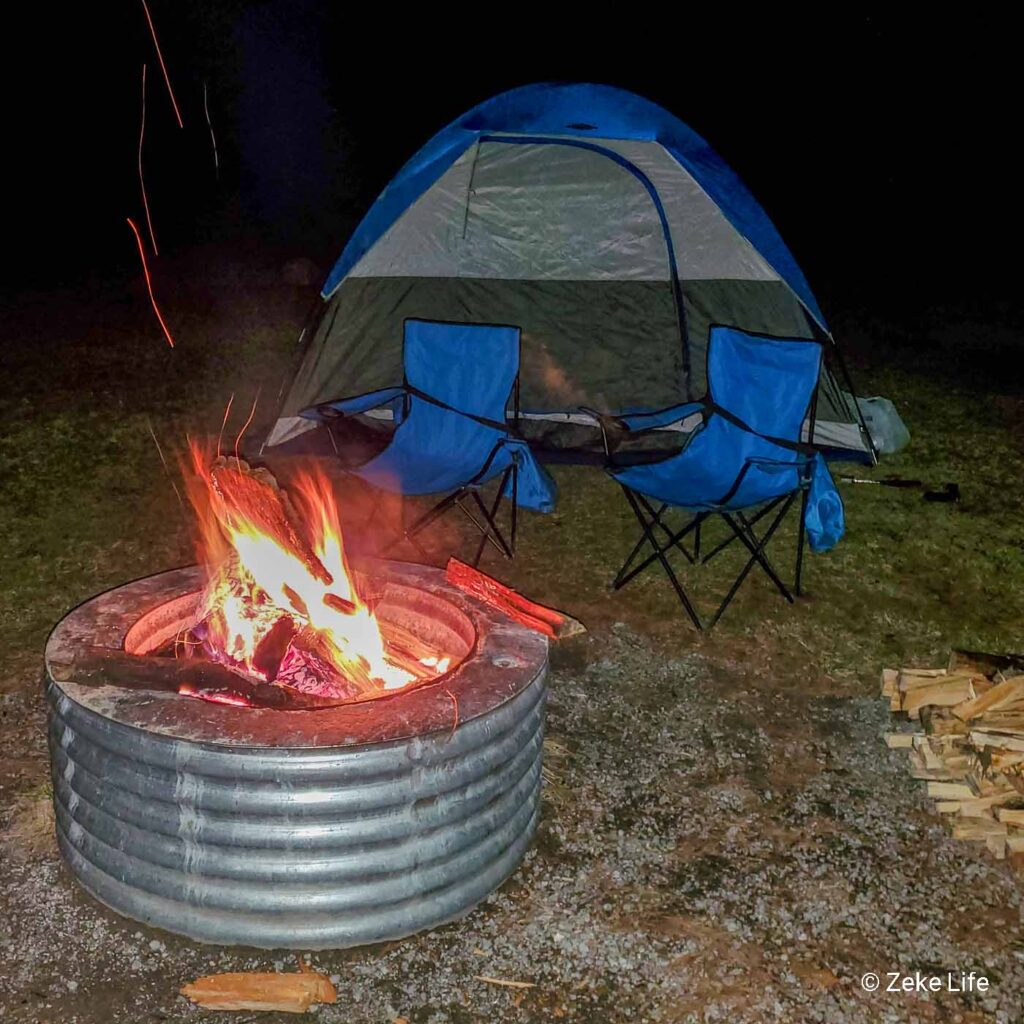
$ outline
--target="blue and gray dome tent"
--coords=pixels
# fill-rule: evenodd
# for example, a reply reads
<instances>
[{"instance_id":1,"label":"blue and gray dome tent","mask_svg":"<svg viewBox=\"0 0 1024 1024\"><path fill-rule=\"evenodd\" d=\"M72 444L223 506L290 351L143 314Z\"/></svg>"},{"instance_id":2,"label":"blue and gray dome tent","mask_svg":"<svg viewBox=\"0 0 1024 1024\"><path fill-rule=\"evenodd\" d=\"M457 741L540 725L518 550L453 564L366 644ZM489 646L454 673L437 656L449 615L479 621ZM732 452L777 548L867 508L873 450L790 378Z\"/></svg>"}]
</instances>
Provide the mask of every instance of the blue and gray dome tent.
<instances>
[{"instance_id":1,"label":"blue and gray dome tent","mask_svg":"<svg viewBox=\"0 0 1024 1024\"><path fill-rule=\"evenodd\" d=\"M827 326L807 281L770 220L736 175L702 138L654 102L608 86L540 84L511 90L477 106L436 134L395 176L360 223L321 290L325 305L267 443L274 447L320 425L302 414L322 403L402 382L402 323L408 318L521 326L521 412L529 439L556 448L583 447L596 439L581 406L618 414L661 409L704 396L707 334L714 323L787 338L829 338ZM871 459L871 442L828 367L822 370L814 440L846 458Z\"/></svg>"}]
</instances>

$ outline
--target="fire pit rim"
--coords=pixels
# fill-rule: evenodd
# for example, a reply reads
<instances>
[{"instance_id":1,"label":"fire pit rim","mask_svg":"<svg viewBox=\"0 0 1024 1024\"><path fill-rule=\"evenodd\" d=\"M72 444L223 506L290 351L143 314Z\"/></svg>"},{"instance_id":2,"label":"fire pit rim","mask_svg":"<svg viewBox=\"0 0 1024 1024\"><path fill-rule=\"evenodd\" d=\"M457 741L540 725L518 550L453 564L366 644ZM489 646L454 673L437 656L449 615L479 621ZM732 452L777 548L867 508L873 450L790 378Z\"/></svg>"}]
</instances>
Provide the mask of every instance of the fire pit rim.
<instances>
[{"instance_id":1,"label":"fire pit rim","mask_svg":"<svg viewBox=\"0 0 1024 1024\"><path fill-rule=\"evenodd\" d=\"M434 681L370 701L302 712L268 708L238 708L183 697L178 694L83 685L69 680L75 649L87 644L123 651L125 636L138 620L161 605L200 587L201 568L190 565L142 577L91 597L69 612L52 630L45 649L46 673L61 695L114 722L166 737L223 748L355 747L395 741L453 729L454 725L484 715L516 696L547 670L547 638L517 623L446 583L444 571L427 565L368 558L352 566L358 572L370 575L385 573L397 583L424 590L454 606L471 621L477 642L462 661Z\"/></svg>"},{"instance_id":2,"label":"fire pit rim","mask_svg":"<svg viewBox=\"0 0 1024 1024\"><path fill-rule=\"evenodd\" d=\"M476 653L478 636L474 621L447 593L443 596L427 590L422 586L388 580L380 597L391 595L392 600L377 605L377 612L382 629L386 629L390 617L380 610L390 604L401 606L401 594L397 591L411 591L418 596L428 594L435 605L443 605L445 616L452 615L455 620L443 623L444 631L452 635L451 665L428 683L435 684L447 680L465 660ZM191 624L178 616L169 622L160 623L160 618L176 614L167 610L171 607L197 605L201 599L202 587L195 590L189 590L142 612L127 629L121 647L127 654L149 656L166 646L172 636ZM304 706L284 705L277 709L288 713L312 713L359 701L354 700L344 701L340 700L335 704ZM386 700L420 688L425 683L416 683L403 689L378 694L364 700ZM367 576L365 572L354 568L353 573L358 578ZM183 567L186 572L192 567Z\"/></svg>"}]
</instances>

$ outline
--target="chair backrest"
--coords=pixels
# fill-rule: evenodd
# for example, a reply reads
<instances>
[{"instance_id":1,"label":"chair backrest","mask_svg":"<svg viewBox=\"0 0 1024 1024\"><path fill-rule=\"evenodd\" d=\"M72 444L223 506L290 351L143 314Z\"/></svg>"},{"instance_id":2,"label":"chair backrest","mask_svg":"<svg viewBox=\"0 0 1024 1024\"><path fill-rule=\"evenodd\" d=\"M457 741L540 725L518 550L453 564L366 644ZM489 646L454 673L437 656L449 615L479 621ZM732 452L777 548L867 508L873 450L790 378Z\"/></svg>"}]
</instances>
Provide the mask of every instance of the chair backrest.
<instances>
[{"instance_id":1,"label":"chair backrest","mask_svg":"<svg viewBox=\"0 0 1024 1024\"><path fill-rule=\"evenodd\" d=\"M785 340L752 334L734 328L716 326L711 329L708 345L708 387L711 400L738 418L757 433L792 441L798 441L818 383L822 359L822 344L808 340Z\"/></svg>"},{"instance_id":2,"label":"chair backrest","mask_svg":"<svg viewBox=\"0 0 1024 1024\"><path fill-rule=\"evenodd\" d=\"M406 384L455 410L500 423L505 423L507 403L519 370L520 328L511 326L466 324L409 319L404 323L404 370Z\"/></svg>"}]
</instances>

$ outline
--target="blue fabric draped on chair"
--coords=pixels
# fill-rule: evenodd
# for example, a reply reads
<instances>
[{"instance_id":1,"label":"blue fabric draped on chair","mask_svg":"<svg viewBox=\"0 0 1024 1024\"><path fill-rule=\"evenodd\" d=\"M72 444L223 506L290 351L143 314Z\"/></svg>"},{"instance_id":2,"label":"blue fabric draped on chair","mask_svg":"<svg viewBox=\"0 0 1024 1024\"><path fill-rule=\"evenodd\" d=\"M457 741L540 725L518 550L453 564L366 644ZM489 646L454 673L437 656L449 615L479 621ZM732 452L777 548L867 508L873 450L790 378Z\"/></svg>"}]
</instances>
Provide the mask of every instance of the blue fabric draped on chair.
<instances>
[{"instance_id":1,"label":"blue fabric draped on chair","mask_svg":"<svg viewBox=\"0 0 1024 1024\"><path fill-rule=\"evenodd\" d=\"M320 419L357 414L390 405L397 427L386 449L352 472L380 489L409 496L445 494L444 498L405 529L404 536L412 542L416 534L453 506L461 508L483 534L474 561L478 561L488 540L508 558L514 553L517 505L548 513L554 506L556 487L522 440L516 437L506 419L510 399L517 414L520 332L518 327L438 322L412 319L405 321L403 345L404 384L318 406L303 412L306 417ZM503 495L512 501L510 537L506 540L494 521ZM480 495L480 487L501 476L492 507L487 508Z\"/></svg>"},{"instance_id":2,"label":"blue fabric draped on chair","mask_svg":"<svg viewBox=\"0 0 1024 1024\"><path fill-rule=\"evenodd\" d=\"M822 346L815 341L768 338L726 327L711 328L708 351L708 398L655 413L620 417L617 426L633 431L662 428L701 411L705 420L680 452L654 463L622 467L612 463L607 470L621 486L644 532L613 583L618 589L655 562L661 564L691 620L702 630L702 621L666 556L673 550L681 551L689 563L706 562L738 539L750 556L710 623L716 623L752 568L759 565L789 602L794 597L767 558L765 549L798 495L802 499L794 590L800 594L804 532L813 551L827 551L844 533L843 505L821 454L801 439L805 422L813 438L814 402L822 358ZM726 540L702 557L700 551L700 526L712 514L723 519L731 530ZM671 507L690 512L690 519L679 529L671 529L663 519ZM779 509L760 537L753 527ZM692 551L682 542L693 534ZM637 562L646 547L652 552Z\"/></svg>"}]
</instances>

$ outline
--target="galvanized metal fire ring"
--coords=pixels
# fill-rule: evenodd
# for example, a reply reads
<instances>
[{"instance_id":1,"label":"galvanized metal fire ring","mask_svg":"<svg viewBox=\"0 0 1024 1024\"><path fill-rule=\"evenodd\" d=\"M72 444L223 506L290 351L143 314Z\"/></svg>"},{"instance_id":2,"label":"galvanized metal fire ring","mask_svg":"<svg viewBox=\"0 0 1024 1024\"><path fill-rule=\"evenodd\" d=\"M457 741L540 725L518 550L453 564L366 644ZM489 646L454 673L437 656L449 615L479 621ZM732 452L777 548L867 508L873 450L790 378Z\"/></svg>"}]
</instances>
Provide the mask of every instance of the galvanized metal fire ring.
<instances>
[{"instance_id":1,"label":"galvanized metal fire ring","mask_svg":"<svg viewBox=\"0 0 1024 1024\"><path fill-rule=\"evenodd\" d=\"M120 587L81 604L54 629L46 648L50 749L59 846L70 868L90 894L122 915L202 941L270 948L338 948L402 937L461 916L511 875L531 841L539 816L547 640L449 586L436 568L381 561L365 567L368 581L387 579L393 605L465 654L437 683L363 704L308 710L232 707L158 691L88 686L69 681L76 651L97 647L141 653L153 650L188 622L195 610L202 577L196 567L162 573Z\"/></svg>"}]
</instances>

